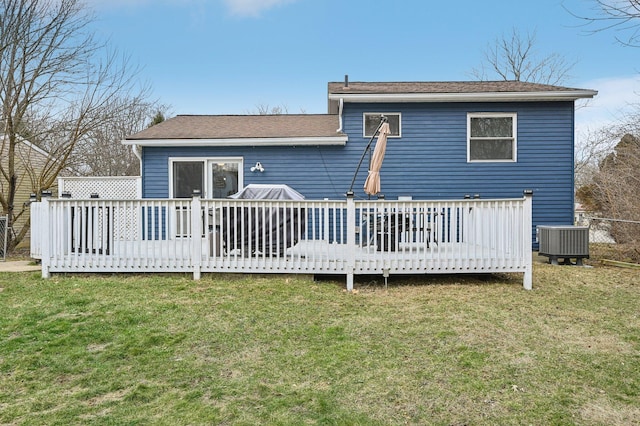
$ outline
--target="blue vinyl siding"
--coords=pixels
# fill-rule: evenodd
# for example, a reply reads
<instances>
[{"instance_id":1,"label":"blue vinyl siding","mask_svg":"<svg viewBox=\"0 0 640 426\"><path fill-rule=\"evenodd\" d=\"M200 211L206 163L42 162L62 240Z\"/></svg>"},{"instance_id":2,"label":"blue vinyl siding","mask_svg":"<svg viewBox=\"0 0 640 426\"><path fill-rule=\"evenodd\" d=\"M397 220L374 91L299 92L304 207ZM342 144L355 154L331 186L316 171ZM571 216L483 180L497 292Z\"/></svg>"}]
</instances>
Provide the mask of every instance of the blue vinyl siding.
<instances>
[{"instance_id":1,"label":"blue vinyl siding","mask_svg":"<svg viewBox=\"0 0 640 426\"><path fill-rule=\"evenodd\" d=\"M524 189L534 189L534 227L539 224L573 224L573 157L574 102L522 102L511 103L344 104L343 131L350 136L346 146L246 147L195 147L143 148L143 196L147 198L167 198L169 193L169 157L242 157L244 161L244 184L286 183L301 193L308 199L343 198L349 187L359 159L370 138L363 138L363 112L400 112L402 116L402 138L389 138L381 173L382 191L389 200L402 195L411 195L415 199L460 199L466 194L479 194L483 198L521 197ZM467 116L468 112L517 112L517 162L497 163L467 163ZM354 185L356 197L367 198L362 189L367 173L369 156L367 154ZM249 171L258 160L265 167L264 173Z\"/></svg>"},{"instance_id":2,"label":"blue vinyl siding","mask_svg":"<svg viewBox=\"0 0 640 426\"><path fill-rule=\"evenodd\" d=\"M573 163L574 154L573 145L574 123L573 102L525 102L521 103L380 105L376 104L352 104L345 106L345 130L349 135L349 143L367 144L361 137L361 115L365 112L402 111L402 139L389 139L381 173L382 191L390 199L399 195L410 195L418 199L437 199L460 198L467 194L480 194L482 198L507 197L520 197L524 189L534 189L534 224L572 224L574 196ZM467 112L517 112L517 163L467 163ZM355 186L361 192L366 169Z\"/></svg>"}]
</instances>

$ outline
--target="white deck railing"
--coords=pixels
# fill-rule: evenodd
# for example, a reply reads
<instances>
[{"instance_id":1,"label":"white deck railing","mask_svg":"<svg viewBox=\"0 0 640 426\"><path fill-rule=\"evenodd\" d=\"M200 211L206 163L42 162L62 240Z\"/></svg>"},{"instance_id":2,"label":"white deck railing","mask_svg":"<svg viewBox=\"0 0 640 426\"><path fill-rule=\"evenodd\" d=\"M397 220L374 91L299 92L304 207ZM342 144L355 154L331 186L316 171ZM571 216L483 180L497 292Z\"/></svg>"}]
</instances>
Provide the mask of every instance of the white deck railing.
<instances>
[{"instance_id":1,"label":"white deck railing","mask_svg":"<svg viewBox=\"0 0 640 426\"><path fill-rule=\"evenodd\" d=\"M352 198L337 201L223 200L180 199L104 200L48 199L32 204L32 257L41 258L43 278L54 272L191 272L197 280L203 272L346 274L348 290L352 289L354 274L480 273L503 272L524 273L524 287L530 289L532 284L531 247L531 195L519 199L440 201L357 201Z\"/></svg>"}]
</instances>

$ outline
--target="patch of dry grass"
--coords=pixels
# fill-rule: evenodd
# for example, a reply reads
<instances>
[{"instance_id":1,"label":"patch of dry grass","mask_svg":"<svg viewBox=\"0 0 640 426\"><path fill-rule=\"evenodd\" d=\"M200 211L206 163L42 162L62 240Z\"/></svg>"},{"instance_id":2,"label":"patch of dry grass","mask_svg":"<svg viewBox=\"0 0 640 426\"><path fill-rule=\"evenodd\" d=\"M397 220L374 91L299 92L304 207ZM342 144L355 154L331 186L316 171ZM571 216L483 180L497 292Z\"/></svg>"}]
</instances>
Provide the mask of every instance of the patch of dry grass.
<instances>
[{"instance_id":1,"label":"patch of dry grass","mask_svg":"<svg viewBox=\"0 0 640 426\"><path fill-rule=\"evenodd\" d=\"M640 288L635 270L554 266L538 262L534 266L534 291L523 291L520 276L454 276L390 277L388 289L380 277L360 277L356 282L357 294L344 293L341 281L312 282L308 277L231 275L210 275L197 282L181 276L57 276L47 282L31 274L0 275L0 334L13 337L0 341L0 423L32 424L137 423L172 424L547 424L633 424L639 418L637 404L640 394Z\"/></svg>"},{"instance_id":2,"label":"patch of dry grass","mask_svg":"<svg viewBox=\"0 0 640 426\"><path fill-rule=\"evenodd\" d=\"M617 403L604 396L602 396L586 403L579 411L580 418L586 425L598 425L621 426L636 425L640 424L640 407L635 407Z\"/></svg>"},{"instance_id":3,"label":"patch of dry grass","mask_svg":"<svg viewBox=\"0 0 640 426\"><path fill-rule=\"evenodd\" d=\"M591 259L590 264L599 265L602 260L606 259L624 262L640 264L640 243L634 242L635 243L619 244L605 244L601 243L597 244L590 244L590 257Z\"/></svg>"}]
</instances>

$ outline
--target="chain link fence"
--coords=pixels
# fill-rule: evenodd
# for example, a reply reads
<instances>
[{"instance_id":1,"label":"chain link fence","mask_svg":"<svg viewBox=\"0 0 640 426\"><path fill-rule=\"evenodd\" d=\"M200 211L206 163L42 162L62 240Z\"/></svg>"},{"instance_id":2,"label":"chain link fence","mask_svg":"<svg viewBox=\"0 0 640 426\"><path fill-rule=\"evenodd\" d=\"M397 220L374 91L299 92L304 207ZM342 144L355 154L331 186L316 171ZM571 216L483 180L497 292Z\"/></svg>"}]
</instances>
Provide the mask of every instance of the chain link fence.
<instances>
[{"instance_id":1,"label":"chain link fence","mask_svg":"<svg viewBox=\"0 0 640 426\"><path fill-rule=\"evenodd\" d=\"M575 224L582 226L589 226L589 231L590 252L591 258L596 260L607 259L622 261L627 262L640 263L640 221L615 219L592 216L584 216Z\"/></svg>"}]
</instances>

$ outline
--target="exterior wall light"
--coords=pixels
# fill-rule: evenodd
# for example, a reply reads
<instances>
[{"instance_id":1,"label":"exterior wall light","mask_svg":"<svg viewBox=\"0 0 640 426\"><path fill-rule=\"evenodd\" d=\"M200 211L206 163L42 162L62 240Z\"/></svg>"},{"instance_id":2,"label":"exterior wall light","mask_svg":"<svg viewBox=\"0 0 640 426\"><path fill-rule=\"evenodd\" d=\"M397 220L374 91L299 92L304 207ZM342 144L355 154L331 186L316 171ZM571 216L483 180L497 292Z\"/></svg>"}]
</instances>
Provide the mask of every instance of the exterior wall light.
<instances>
[{"instance_id":1,"label":"exterior wall light","mask_svg":"<svg viewBox=\"0 0 640 426\"><path fill-rule=\"evenodd\" d=\"M257 172L255 171L264 172L264 168L260 162L256 162L255 166L251 167L250 170L252 172Z\"/></svg>"}]
</instances>

